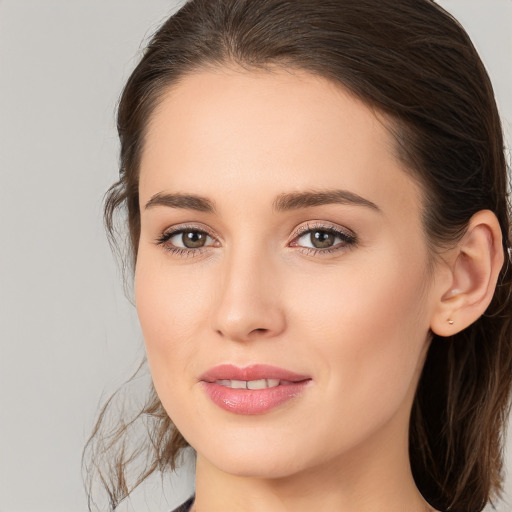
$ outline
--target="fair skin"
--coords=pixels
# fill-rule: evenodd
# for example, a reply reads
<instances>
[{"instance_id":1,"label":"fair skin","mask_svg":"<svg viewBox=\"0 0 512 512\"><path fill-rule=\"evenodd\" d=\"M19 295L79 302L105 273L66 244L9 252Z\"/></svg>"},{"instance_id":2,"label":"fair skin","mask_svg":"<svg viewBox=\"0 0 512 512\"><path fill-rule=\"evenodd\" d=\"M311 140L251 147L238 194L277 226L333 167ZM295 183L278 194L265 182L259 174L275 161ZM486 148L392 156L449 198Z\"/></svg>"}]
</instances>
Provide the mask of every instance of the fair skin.
<instances>
[{"instance_id":1,"label":"fair skin","mask_svg":"<svg viewBox=\"0 0 512 512\"><path fill-rule=\"evenodd\" d=\"M393 154L393 139L375 113L338 86L303 72L279 70L269 73L227 68L194 72L168 91L151 119L141 160L140 179L141 232L135 278L136 302L155 388L167 413L197 453L195 510L203 512L269 512L318 510L352 512L424 512L430 509L413 482L408 455L409 414L430 339L429 329L447 337L479 317L491 297L499 263L499 229L490 211L476 215L464 240L428 271L429 256L421 220L421 190ZM248 413L219 407L204 390L203 374L221 363L244 368L258 363L276 366L307 377L306 385L294 397L269 409ZM295 203L276 209L276 200L286 194L334 191L344 194L316 196L316 205ZM176 194L202 197L206 202L179 200ZM185 229L194 240L192 247L183 233Z\"/></svg>"}]
</instances>

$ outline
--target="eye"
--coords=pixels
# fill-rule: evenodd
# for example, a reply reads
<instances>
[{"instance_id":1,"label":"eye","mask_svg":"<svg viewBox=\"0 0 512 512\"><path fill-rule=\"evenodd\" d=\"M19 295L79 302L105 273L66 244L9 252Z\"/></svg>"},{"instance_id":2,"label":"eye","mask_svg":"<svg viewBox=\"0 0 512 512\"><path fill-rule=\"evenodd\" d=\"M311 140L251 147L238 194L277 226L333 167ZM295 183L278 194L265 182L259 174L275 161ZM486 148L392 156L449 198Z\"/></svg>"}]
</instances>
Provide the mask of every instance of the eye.
<instances>
[{"instance_id":1,"label":"eye","mask_svg":"<svg viewBox=\"0 0 512 512\"><path fill-rule=\"evenodd\" d=\"M303 235L298 241L305 239L302 243L303 246L309 246L306 244L312 244L308 247L312 247L318 249L324 249L332 247L336 244L336 239L340 239L334 233L326 231L320 230L309 231L309 234Z\"/></svg>"},{"instance_id":2,"label":"eye","mask_svg":"<svg viewBox=\"0 0 512 512\"><path fill-rule=\"evenodd\" d=\"M180 255L193 255L210 246L214 245L216 240L206 232L196 228L176 228L163 233L156 241L156 245L161 245L169 252Z\"/></svg>"},{"instance_id":3,"label":"eye","mask_svg":"<svg viewBox=\"0 0 512 512\"><path fill-rule=\"evenodd\" d=\"M168 241L176 247L186 248L193 249L203 247L206 245L209 240L214 241L207 233L195 230L185 230L177 232L170 237Z\"/></svg>"},{"instance_id":4,"label":"eye","mask_svg":"<svg viewBox=\"0 0 512 512\"><path fill-rule=\"evenodd\" d=\"M291 245L301 247L315 253L319 252L328 253L343 249L356 244L357 240L354 234L343 231L330 226L306 226L295 238Z\"/></svg>"}]
</instances>

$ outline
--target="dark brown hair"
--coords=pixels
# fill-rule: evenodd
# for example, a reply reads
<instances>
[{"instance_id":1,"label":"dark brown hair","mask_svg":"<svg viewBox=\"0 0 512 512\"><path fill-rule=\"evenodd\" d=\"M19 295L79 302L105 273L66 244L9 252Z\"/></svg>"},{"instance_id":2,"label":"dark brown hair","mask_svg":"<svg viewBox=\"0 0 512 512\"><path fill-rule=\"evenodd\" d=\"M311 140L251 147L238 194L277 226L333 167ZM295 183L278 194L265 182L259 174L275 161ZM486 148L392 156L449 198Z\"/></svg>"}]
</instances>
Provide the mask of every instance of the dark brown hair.
<instances>
[{"instance_id":1,"label":"dark brown hair","mask_svg":"<svg viewBox=\"0 0 512 512\"><path fill-rule=\"evenodd\" d=\"M417 486L431 506L453 512L480 512L487 502L498 496L501 490L503 436L509 409L512 368L512 283L510 209L507 200L507 173L501 126L489 77L467 34L455 19L430 0L190 0L158 29L124 88L118 110L118 128L121 144L119 181L106 193L105 218L109 234L115 238L115 212L123 211L128 221L132 262L136 262L140 225L138 194L138 172L147 124L162 95L189 73L202 68L237 65L250 70L269 70L274 67L303 70L333 81L385 116L396 141L397 154L424 189L424 225L432 254L461 238L473 214L487 208L496 214L502 230L506 263L501 271L494 297L485 314L471 326L448 339L433 337L411 413L410 434L410 460ZM145 403L129 421L121 419L107 432L106 416L113 402L106 403L88 445L90 483L98 473L108 493L112 509L153 471L173 469L180 453L187 444L167 416L152 387ZM147 435L133 447L128 443L132 426L139 422L147 426ZM136 461L144 463L129 483L127 475Z\"/></svg>"}]
</instances>

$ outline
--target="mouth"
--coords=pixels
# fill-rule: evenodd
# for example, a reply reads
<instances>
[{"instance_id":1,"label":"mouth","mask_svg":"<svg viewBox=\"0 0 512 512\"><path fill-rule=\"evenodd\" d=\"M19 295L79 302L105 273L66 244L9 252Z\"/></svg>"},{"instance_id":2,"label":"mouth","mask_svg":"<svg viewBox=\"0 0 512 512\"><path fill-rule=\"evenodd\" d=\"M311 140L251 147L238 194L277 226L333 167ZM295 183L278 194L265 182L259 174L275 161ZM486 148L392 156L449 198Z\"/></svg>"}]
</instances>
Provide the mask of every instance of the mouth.
<instances>
[{"instance_id":1,"label":"mouth","mask_svg":"<svg viewBox=\"0 0 512 512\"><path fill-rule=\"evenodd\" d=\"M301 396L312 380L311 377L270 365L253 365L242 368L232 365L219 365L209 370L204 374L199 379L206 394L214 404L231 413L248 415L265 413L291 400Z\"/></svg>"},{"instance_id":2,"label":"mouth","mask_svg":"<svg viewBox=\"0 0 512 512\"><path fill-rule=\"evenodd\" d=\"M243 367L239 367L231 364L221 364L210 369L200 376L199 380L207 382L216 382L224 385L229 386L228 382L235 383L239 382L248 383L251 385L261 386L254 388L249 387L246 389L260 389L263 387L274 387L283 384L292 383L311 379L308 375L299 374L286 369L275 366L263 364L254 364ZM265 384L261 381L265 381Z\"/></svg>"},{"instance_id":3,"label":"mouth","mask_svg":"<svg viewBox=\"0 0 512 512\"><path fill-rule=\"evenodd\" d=\"M259 379L257 380L252 380L248 381L242 380L216 380L215 383L232 389L252 389L250 390L263 389L274 388L280 385L289 385L293 383L292 381L281 380L277 379Z\"/></svg>"}]
</instances>

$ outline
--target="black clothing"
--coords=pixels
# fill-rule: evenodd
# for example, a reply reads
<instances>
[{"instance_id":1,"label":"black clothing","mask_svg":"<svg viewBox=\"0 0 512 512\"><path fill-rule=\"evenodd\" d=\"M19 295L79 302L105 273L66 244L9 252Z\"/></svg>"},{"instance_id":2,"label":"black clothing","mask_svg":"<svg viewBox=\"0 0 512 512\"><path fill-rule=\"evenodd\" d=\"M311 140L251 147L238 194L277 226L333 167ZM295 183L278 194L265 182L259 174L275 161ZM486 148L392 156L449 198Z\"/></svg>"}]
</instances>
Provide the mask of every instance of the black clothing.
<instances>
[{"instance_id":1,"label":"black clothing","mask_svg":"<svg viewBox=\"0 0 512 512\"><path fill-rule=\"evenodd\" d=\"M189 512L194 500L194 496L188 499L188 500L173 511L171 512Z\"/></svg>"}]
</instances>

